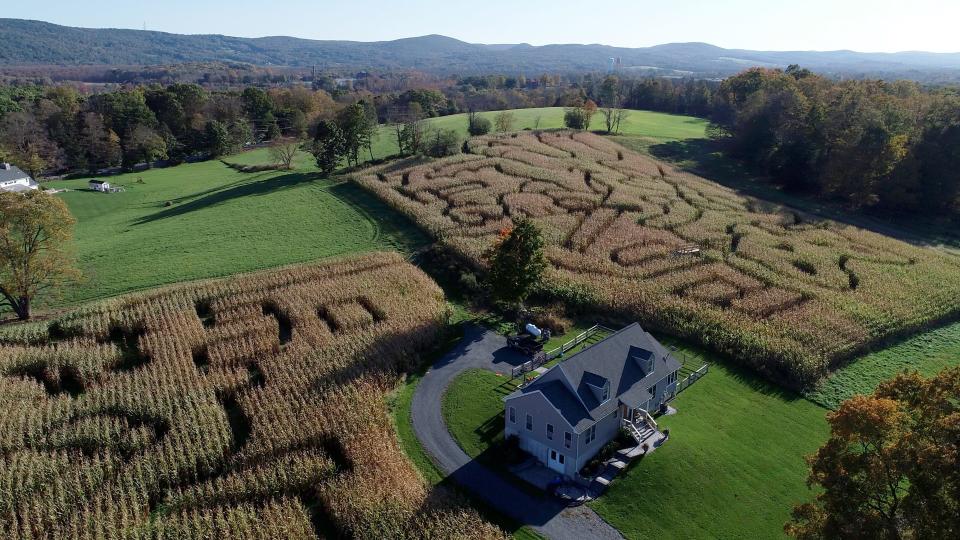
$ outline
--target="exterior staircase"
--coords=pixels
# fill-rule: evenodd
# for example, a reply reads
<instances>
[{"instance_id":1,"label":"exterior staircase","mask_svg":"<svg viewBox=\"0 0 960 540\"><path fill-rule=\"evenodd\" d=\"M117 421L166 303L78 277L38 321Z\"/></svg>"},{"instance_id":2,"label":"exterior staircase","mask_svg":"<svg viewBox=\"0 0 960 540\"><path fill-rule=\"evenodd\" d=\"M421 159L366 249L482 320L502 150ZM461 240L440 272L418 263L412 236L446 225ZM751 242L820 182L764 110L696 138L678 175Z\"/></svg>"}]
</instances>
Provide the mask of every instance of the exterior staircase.
<instances>
[{"instance_id":1,"label":"exterior staircase","mask_svg":"<svg viewBox=\"0 0 960 540\"><path fill-rule=\"evenodd\" d=\"M665 438L664 434L660 432L654 419L644 410L638 409L632 418L624 418L622 424L636 442L636 446L619 450L614 457L606 461L604 470L594 478L590 485L590 491L595 494L600 494L604 492L615 477L627 467L629 463L638 457L654 450ZM642 448L647 444L647 449Z\"/></svg>"}]
</instances>

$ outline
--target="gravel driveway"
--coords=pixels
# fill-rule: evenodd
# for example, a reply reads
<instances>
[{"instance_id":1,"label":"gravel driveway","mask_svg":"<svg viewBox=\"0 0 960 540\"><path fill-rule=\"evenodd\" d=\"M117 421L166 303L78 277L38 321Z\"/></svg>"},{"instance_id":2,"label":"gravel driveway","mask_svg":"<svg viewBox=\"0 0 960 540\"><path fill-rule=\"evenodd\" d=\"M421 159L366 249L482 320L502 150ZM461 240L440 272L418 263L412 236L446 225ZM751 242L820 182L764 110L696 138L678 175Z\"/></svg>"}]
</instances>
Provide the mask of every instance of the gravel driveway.
<instances>
[{"instance_id":1,"label":"gravel driveway","mask_svg":"<svg viewBox=\"0 0 960 540\"><path fill-rule=\"evenodd\" d=\"M452 350L436 362L420 382L413 397L411 414L413 427L417 437L424 448L443 472L503 513L530 526L540 534L555 540L610 539L623 539L619 532L600 518L593 510L585 506L569 508L557 501L546 497L540 498L525 492L486 467L472 460L459 446L447 430L441 408L443 394L456 376L467 369L479 368L503 372L525 360L507 347L505 337L478 326L467 326L463 340Z\"/></svg>"}]
</instances>

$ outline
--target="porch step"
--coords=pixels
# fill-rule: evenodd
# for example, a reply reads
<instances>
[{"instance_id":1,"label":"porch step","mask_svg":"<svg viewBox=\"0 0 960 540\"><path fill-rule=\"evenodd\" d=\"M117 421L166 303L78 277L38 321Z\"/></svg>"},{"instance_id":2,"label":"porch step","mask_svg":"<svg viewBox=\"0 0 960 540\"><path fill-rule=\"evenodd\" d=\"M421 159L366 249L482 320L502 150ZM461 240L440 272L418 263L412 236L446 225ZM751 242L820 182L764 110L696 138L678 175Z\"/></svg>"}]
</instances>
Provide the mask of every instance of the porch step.
<instances>
[{"instance_id":1,"label":"porch step","mask_svg":"<svg viewBox=\"0 0 960 540\"><path fill-rule=\"evenodd\" d=\"M611 467L619 471L623 470L627 467L627 463L623 460L619 459L611 459L607 464Z\"/></svg>"}]
</instances>

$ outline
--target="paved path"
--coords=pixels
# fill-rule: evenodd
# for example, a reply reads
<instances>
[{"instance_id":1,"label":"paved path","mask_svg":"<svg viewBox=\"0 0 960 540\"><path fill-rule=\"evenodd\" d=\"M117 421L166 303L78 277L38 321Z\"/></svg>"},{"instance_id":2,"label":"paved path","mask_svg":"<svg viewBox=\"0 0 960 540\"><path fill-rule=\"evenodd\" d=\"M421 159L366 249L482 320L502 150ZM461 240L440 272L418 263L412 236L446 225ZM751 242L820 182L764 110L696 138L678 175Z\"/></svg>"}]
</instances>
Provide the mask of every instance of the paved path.
<instances>
[{"instance_id":1,"label":"paved path","mask_svg":"<svg viewBox=\"0 0 960 540\"><path fill-rule=\"evenodd\" d=\"M504 337L478 326L467 326L463 340L450 352L434 364L431 370L421 380L414 394L411 413L413 428L422 445L443 472L503 513L530 526L539 533L554 540L611 539L623 539L619 532L600 518L593 510L585 506L569 508L554 499L536 497L522 490L489 469L473 460L462 450L447 430L441 410L442 397L447 387L458 374L470 368L482 368L503 372L525 360L508 348Z\"/></svg>"}]
</instances>

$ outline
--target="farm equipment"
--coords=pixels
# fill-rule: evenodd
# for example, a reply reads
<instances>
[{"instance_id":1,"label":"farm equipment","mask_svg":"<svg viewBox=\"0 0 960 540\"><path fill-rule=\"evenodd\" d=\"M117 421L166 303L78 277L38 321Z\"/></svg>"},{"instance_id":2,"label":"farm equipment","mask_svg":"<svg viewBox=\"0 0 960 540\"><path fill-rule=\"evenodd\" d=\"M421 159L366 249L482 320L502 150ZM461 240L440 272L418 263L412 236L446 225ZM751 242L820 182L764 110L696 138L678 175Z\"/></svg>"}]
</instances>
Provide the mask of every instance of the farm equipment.
<instances>
[{"instance_id":1,"label":"farm equipment","mask_svg":"<svg viewBox=\"0 0 960 540\"><path fill-rule=\"evenodd\" d=\"M524 326L523 332L514 335L507 338L508 345L512 348L518 350L527 356L532 357L543 350L544 345L550 338L550 331L547 329L541 330L532 324L529 323Z\"/></svg>"}]
</instances>

